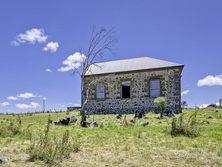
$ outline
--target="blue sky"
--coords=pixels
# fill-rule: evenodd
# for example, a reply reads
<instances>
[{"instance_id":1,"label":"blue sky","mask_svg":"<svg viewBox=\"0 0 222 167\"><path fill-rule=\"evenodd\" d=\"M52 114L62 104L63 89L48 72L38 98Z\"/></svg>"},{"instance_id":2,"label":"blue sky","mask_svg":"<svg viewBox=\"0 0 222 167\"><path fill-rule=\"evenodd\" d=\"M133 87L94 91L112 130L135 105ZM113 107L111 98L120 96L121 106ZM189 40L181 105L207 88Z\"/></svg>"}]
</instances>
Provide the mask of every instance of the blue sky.
<instances>
[{"instance_id":1,"label":"blue sky","mask_svg":"<svg viewBox=\"0 0 222 167\"><path fill-rule=\"evenodd\" d=\"M105 61L146 56L163 60L179 63L185 65L182 75L182 100L187 101L189 107L199 106L203 104L217 103L222 96L222 1L190 0L185 1L171 0L166 1L136 0L68 0L64 1L54 0L34 0L30 1L26 0L9 0L0 2L0 68L0 113L11 112L17 113L31 111L39 111L43 109L43 98L45 98L46 106L46 110L63 110L70 106L78 106L80 103L80 79L79 75L72 75L72 70L66 71L57 70L66 66L62 63L70 56L78 52L80 47L88 48L89 42L90 32L90 27L96 26L98 30L102 26L108 29L114 27L118 38L118 43L115 45L117 57L108 52L104 54L102 61Z\"/></svg>"}]
</instances>

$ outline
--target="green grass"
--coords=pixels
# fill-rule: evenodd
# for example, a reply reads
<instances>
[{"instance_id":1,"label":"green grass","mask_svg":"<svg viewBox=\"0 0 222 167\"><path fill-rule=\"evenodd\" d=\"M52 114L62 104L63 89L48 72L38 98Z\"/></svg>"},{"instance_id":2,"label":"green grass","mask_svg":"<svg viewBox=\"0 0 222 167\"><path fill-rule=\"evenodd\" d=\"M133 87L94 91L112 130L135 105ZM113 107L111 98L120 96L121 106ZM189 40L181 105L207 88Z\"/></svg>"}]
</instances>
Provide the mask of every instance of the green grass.
<instances>
[{"instance_id":1,"label":"green grass","mask_svg":"<svg viewBox=\"0 0 222 167\"><path fill-rule=\"evenodd\" d=\"M166 119L157 119L158 115L151 113L146 114L150 119L137 119L135 124L130 124L129 120L135 115L131 114L125 116L128 126L122 125L124 119L116 119L116 115L95 115L94 119L100 125L96 128L82 128L80 125L81 116L79 115L79 111L69 113L69 115L73 115L78 119L77 123L67 126L58 126L51 124L47 133L47 128L45 124L48 122L48 113L24 114L20 115L21 121L21 125L19 125L19 119L17 115L0 115L0 132L10 130L4 127L10 127L12 123L16 127L20 130L20 133L10 133L10 135L0 135L0 155L2 154L9 158L13 155L14 160L9 162L13 165L21 166L27 164L40 166L48 161L43 158L34 158L32 163L26 160L30 159L29 146L35 146L32 141L40 142L40 136L47 134L49 142L59 143L62 145L61 141L66 131L69 135L67 145L62 147L67 147L68 143L72 145L72 149L66 156L54 157L47 156L52 159L50 159L63 166L96 166L222 166L222 109L215 113L213 109L198 110L196 120L200 131L199 135L190 137L173 135L165 132L169 127ZM56 121L67 116L67 112L50 113L51 120ZM195 113L195 110L184 110L184 118L189 119L191 115ZM144 127L140 124L149 121L149 125ZM92 115L88 121L94 121ZM178 119L182 114L176 114ZM54 147L50 148L53 152ZM171 122L173 119L167 119ZM202 123L208 121L210 123ZM47 144L53 146L53 144ZM37 154L41 154L39 151Z\"/></svg>"}]
</instances>

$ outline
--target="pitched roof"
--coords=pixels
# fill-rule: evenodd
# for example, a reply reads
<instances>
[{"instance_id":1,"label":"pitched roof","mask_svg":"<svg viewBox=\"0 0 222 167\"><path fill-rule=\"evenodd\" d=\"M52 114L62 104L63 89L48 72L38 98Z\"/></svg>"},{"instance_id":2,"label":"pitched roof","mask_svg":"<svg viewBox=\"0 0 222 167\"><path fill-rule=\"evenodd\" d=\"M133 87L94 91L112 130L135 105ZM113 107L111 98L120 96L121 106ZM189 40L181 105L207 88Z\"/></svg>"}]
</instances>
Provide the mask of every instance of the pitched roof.
<instances>
[{"instance_id":1,"label":"pitched roof","mask_svg":"<svg viewBox=\"0 0 222 167\"><path fill-rule=\"evenodd\" d=\"M85 75L87 76L92 75L100 75L114 73L120 73L138 71L153 70L157 69L168 68L181 67L182 69L184 65L166 61L161 60L148 57L141 57L137 58L127 59L111 61L103 62L92 64L89 67Z\"/></svg>"}]
</instances>

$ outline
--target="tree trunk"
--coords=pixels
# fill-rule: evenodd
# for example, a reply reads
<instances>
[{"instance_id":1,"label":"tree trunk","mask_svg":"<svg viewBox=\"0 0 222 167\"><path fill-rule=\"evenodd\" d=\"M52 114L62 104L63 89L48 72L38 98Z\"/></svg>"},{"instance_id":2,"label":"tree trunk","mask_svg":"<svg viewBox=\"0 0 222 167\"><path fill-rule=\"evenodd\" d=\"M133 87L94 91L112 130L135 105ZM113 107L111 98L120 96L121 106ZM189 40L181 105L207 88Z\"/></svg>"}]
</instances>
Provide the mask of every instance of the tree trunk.
<instances>
[{"instance_id":1,"label":"tree trunk","mask_svg":"<svg viewBox=\"0 0 222 167\"><path fill-rule=\"evenodd\" d=\"M86 117L84 109L81 114L82 114L82 116L81 123L80 123L82 127L86 127Z\"/></svg>"}]
</instances>

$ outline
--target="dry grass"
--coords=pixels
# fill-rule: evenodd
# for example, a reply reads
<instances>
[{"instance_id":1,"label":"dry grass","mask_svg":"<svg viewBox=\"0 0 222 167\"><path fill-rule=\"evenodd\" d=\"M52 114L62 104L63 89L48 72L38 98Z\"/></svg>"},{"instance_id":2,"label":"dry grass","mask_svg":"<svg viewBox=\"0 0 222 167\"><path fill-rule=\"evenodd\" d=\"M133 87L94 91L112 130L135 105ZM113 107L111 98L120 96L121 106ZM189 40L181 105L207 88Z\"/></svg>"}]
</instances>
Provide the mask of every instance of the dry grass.
<instances>
[{"instance_id":1,"label":"dry grass","mask_svg":"<svg viewBox=\"0 0 222 167\"><path fill-rule=\"evenodd\" d=\"M98 122L99 126L98 128L83 128L79 126L80 117L78 112L70 112L70 115L76 116L78 120L77 123L70 126L50 126L49 137L53 137L54 135L61 136L68 129L71 137L78 139L81 143L80 151L71 153L69 159L64 159L60 166L80 166L85 167L90 166L127 166L131 167L136 166L186 166L190 167L195 166L222 166L222 110L216 113L211 110L203 110L197 112L197 119L200 123L208 121L210 124L204 123L199 125L201 129L200 137L192 138L181 136L173 137L163 132L167 126L166 120L155 119L159 116L151 113L146 115L150 118L137 120L135 125L124 127L119 124L124 120L117 120L115 115L97 115L93 118ZM13 137L8 137L6 138L0 137L0 155L8 158L10 164L0 165L1 166L41 166L45 162L41 161L30 162L26 160L30 157L26 152L26 150L30 145L29 140L18 134ZM47 121L47 114L36 114L32 116L21 116L22 122L22 128L24 128L31 124L30 129L32 132L32 137L36 138L46 130L45 124ZM65 112L61 113L54 113L50 115L54 121L67 116ZM16 121L16 117L11 115L0 116L0 123L4 117L4 122ZM148 121L149 125L144 127L139 124ZM194 110L186 110L187 115L194 113ZM134 115L127 115L127 120L131 119ZM89 121L93 120L92 115Z\"/></svg>"}]
</instances>

